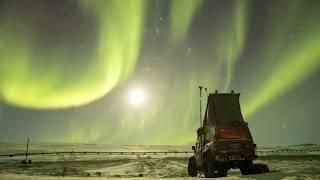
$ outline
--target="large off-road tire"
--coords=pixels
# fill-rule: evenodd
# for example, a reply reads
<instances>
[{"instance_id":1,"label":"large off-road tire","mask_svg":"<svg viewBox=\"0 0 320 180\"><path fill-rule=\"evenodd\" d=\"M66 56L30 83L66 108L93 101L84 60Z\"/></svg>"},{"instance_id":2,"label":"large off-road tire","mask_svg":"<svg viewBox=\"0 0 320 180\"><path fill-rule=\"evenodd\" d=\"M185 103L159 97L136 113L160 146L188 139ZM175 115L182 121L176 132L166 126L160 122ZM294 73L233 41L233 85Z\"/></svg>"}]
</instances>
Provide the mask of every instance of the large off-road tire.
<instances>
[{"instance_id":1,"label":"large off-road tire","mask_svg":"<svg viewBox=\"0 0 320 180\"><path fill-rule=\"evenodd\" d=\"M194 177L198 176L197 175L196 162L196 160L194 156L193 156L189 158L188 167L188 172L189 176Z\"/></svg>"},{"instance_id":2,"label":"large off-road tire","mask_svg":"<svg viewBox=\"0 0 320 180\"><path fill-rule=\"evenodd\" d=\"M204 164L204 174L206 178L213 178L218 176L216 175L218 174L214 173L214 164L210 162L208 162Z\"/></svg>"},{"instance_id":3,"label":"large off-road tire","mask_svg":"<svg viewBox=\"0 0 320 180\"><path fill-rule=\"evenodd\" d=\"M213 178L218 176L216 175L218 174L214 173L215 169L214 162L212 162L212 160L208 154L209 153L206 153L203 158L204 158L204 174L206 178Z\"/></svg>"},{"instance_id":4,"label":"large off-road tire","mask_svg":"<svg viewBox=\"0 0 320 180\"><path fill-rule=\"evenodd\" d=\"M247 160L243 161L240 165L240 170L242 175L247 175L252 173L251 171L251 167L253 163L252 164L252 160Z\"/></svg>"},{"instance_id":5,"label":"large off-road tire","mask_svg":"<svg viewBox=\"0 0 320 180\"><path fill-rule=\"evenodd\" d=\"M226 166L220 165L218 169L218 176L221 177L226 177L228 173L228 169L225 167Z\"/></svg>"}]
</instances>

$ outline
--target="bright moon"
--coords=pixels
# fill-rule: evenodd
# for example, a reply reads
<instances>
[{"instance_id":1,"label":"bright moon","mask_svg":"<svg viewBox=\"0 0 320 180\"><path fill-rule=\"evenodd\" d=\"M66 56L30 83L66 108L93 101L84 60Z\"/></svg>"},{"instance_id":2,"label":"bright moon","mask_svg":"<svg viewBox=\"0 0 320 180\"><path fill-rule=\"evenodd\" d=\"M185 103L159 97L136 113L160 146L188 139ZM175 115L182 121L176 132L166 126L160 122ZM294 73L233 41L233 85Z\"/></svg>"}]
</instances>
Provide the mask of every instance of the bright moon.
<instances>
[{"instance_id":1,"label":"bright moon","mask_svg":"<svg viewBox=\"0 0 320 180\"><path fill-rule=\"evenodd\" d=\"M135 89L131 91L130 96L130 103L134 105L142 105L145 101L146 98L145 95L144 91L140 89Z\"/></svg>"}]
</instances>

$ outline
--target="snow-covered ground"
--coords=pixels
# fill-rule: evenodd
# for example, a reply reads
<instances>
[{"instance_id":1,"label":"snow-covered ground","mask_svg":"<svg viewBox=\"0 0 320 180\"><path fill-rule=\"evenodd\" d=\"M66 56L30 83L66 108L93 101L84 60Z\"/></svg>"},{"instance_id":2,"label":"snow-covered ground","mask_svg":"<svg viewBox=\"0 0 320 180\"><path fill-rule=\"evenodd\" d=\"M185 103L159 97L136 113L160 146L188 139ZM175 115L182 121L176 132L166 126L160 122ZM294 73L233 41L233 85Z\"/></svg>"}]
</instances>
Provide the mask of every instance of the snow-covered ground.
<instances>
[{"instance_id":1,"label":"snow-covered ground","mask_svg":"<svg viewBox=\"0 0 320 180\"><path fill-rule=\"evenodd\" d=\"M20 164L24 158L23 156L15 157L0 157L0 179L11 179L15 180L20 179L67 179L90 179L117 178L142 179L158 178L191 179L187 173L187 163L189 155L185 154L151 155L132 155L120 156L102 154L98 155L76 155L75 160L67 165L64 178L62 176L65 165L64 160L68 160L75 156L65 155L63 157L55 155L45 155L29 156L33 164ZM320 145L313 145L308 144L296 146L265 148L260 149L259 159L254 162L266 163L271 171L270 173L242 176L239 170L230 170L228 176L220 179L316 179L320 179L320 151L310 152L270 152L281 150L320 150ZM135 146L113 145L77 144L61 144L41 143L39 144L30 144L29 152L50 152L73 151L156 151L190 151L190 147L160 146ZM4 154L25 153L25 144L18 144L0 143L0 154Z\"/></svg>"}]
</instances>

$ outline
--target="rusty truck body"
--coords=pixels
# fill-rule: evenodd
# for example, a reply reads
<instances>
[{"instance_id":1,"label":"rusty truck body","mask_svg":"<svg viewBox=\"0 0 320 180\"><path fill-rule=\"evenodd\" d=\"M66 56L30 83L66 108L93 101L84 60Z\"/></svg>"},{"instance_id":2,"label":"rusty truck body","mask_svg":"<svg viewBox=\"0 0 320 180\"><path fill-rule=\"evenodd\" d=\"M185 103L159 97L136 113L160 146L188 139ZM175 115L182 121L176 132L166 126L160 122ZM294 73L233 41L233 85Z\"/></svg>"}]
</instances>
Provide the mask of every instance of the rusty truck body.
<instances>
[{"instance_id":1,"label":"rusty truck body","mask_svg":"<svg viewBox=\"0 0 320 180\"><path fill-rule=\"evenodd\" d=\"M216 93L218 92L208 94L207 104L202 126L197 131L197 142L192 148L194 152L193 156L189 158L188 169L188 174L191 176L197 176L197 172L203 172L206 177L222 177L227 176L228 172L231 168L240 168L242 174L249 174L251 173L250 169L252 165L252 161L258 157L255 152L256 148L256 144L254 143L247 123L243 118L241 111L239 99L241 93Z\"/></svg>"}]
</instances>

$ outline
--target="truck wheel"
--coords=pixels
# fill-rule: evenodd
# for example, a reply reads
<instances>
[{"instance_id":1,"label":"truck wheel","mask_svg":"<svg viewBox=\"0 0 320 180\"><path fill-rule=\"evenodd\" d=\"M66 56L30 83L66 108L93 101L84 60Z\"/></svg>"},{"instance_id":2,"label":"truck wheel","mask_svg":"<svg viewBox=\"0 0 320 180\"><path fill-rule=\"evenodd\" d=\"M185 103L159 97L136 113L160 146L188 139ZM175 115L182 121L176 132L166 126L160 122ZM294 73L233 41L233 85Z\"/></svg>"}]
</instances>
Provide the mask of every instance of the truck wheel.
<instances>
[{"instance_id":1,"label":"truck wheel","mask_svg":"<svg viewBox=\"0 0 320 180\"><path fill-rule=\"evenodd\" d=\"M252 160L245 160L247 161L243 161L240 165L240 170L242 175L247 175L251 173L251 167L253 163L252 164Z\"/></svg>"},{"instance_id":2,"label":"truck wheel","mask_svg":"<svg viewBox=\"0 0 320 180\"><path fill-rule=\"evenodd\" d=\"M218 170L218 176L221 177L226 177L228 173L228 169L226 167L222 166L220 166Z\"/></svg>"},{"instance_id":3,"label":"truck wheel","mask_svg":"<svg viewBox=\"0 0 320 180\"><path fill-rule=\"evenodd\" d=\"M208 156L204 156L204 174L206 178L213 178L218 176L214 173L215 168L214 170L214 163L210 162L210 158L209 160Z\"/></svg>"},{"instance_id":4,"label":"truck wheel","mask_svg":"<svg viewBox=\"0 0 320 180\"><path fill-rule=\"evenodd\" d=\"M189 176L194 177L198 176L197 175L196 164L196 160L194 156L193 156L189 158L188 167L188 172Z\"/></svg>"}]
</instances>

